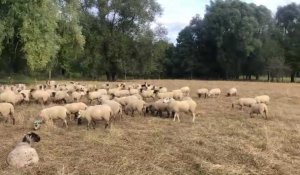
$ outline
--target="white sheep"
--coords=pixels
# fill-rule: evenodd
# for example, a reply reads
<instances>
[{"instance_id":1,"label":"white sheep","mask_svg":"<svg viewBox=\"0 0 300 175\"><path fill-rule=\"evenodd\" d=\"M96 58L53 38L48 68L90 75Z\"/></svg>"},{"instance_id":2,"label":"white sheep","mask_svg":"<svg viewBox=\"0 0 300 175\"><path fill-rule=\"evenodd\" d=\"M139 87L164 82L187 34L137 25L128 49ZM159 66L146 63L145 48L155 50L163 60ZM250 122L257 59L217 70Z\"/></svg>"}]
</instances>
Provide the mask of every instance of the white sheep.
<instances>
[{"instance_id":1,"label":"white sheep","mask_svg":"<svg viewBox=\"0 0 300 175\"><path fill-rule=\"evenodd\" d=\"M119 118L122 118L122 105L119 103L113 100L102 100L102 104L105 105L107 105L111 107L113 114L114 119L116 119L117 115Z\"/></svg>"},{"instance_id":2,"label":"white sheep","mask_svg":"<svg viewBox=\"0 0 300 175\"><path fill-rule=\"evenodd\" d=\"M141 89L140 92L140 94L143 98L144 99L150 98L154 99L155 96L154 91L155 90L145 90Z\"/></svg>"},{"instance_id":3,"label":"white sheep","mask_svg":"<svg viewBox=\"0 0 300 175\"><path fill-rule=\"evenodd\" d=\"M233 87L234 88L230 88L227 93L226 95L229 96L236 96L237 94L237 89Z\"/></svg>"},{"instance_id":4,"label":"white sheep","mask_svg":"<svg viewBox=\"0 0 300 175\"><path fill-rule=\"evenodd\" d=\"M209 90L205 88L200 88L202 89L198 89L197 92L198 97L201 98L202 94L204 97L205 98L208 96Z\"/></svg>"},{"instance_id":5,"label":"white sheep","mask_svg":"<svg viewBox=\"0 0 300 175\"><path fill-rule=\"evenodd\" d=\"M180 90L182 89L177 89L179 90L175 90L171 91L173 92L173 98L177 100L181 100L182 99L184 95L182 91Z\"/></svg>"},{"instance_id":6,"label":"white sheep","mask_svg":"<svg viewBox=\"0 0 300 175\"><path fill-rule=\"evenodd\" d=\"M256 101L254 98L239 98L236 102L232 103L232 108L234 108L234 105L239 105L240 107L240 109L242 109L244 105L245 106L250 107L257 102Z\"/></svg>"},{"instance_id":7,"label":"white sheep","mask_svg":"<svg viewBox=\"0 0 300 175\"><path fill-rule=\"evenodd\" d=\"M174 117L173 121L176 121L176 116L178 120L180 122L179 114L180 112L191 113L193 117L192 121L195 122L196 112L197 103L196 102L192 100L176 101L175 99L171 98L166 98L165 100L164 98L164 103L166 103L168 104L168 108L169 112L170 112L174 113Z\"/></svg>"},{"instance_id":8,"label":"white sheep","mask_svg":"<svg viewBox=\"0 0 300 175\"><path fill-rule=\"evenodd\" d=\"M130 88L129 89L130 96L131 95L139 94L139 90L138 89Z\"/></svg>"},{"instance_id":9,"label":"white sheep","mask_svg":"<svg viewBox=\"0 0 300 175\"><path fill-rule=\"evenodd\" d=\"M0 115L5 118L6 123L10 117L11 118L13 123L14 124L15 124L14 111L14 106L10 103L0 103Z\"/></svg>"},{"instance_id":10,"label":"white sheep","mask_svg":"<svg viewBox=\"0 0 300 175\"><path fill-rule=\"evenodd\" d=\"M208 97L219 97L221 93L221 90L218 88L213 88L215 89L211 89L208 94Z\"/></svg>"},{"instance_id":11,"label":"white sheep","mask_svg":"<svg viewBox=\"0 0 300 175\"><path fill-rule=\"evenodd\" d=\"M116 98L112 99L119 103L124 107L125 106L129 103L130 100L139 100L137 96L133 95L131 96L124 97L118 98Z\"/></svg>"},{"instance_id":12,"label":"white sheep","mask_svg":"<svg viewBox=\"0 0 300 175\"><path fill-rule=\"evenodd\" d=\"M74 114L76 119L78 116L79 109L80 110L84 110L88 107L87 106L85 103L79 102L77 103L72 103L64 105L64 107L71 113L69 114Z\"/></svg>"},{"instance_id":13,"label":"white sheep","mask_svg":"<svg viewBox=\"0 0 300 175\"><path fill-rule=\"evenodd\" d=\"M49 101L51 94L48 92L43 90L39 90L31 89L30 92L30 98L37 102L39 101L45 103L47 103Z\"/></svg>"},{"instance_id":14,"label":"white sheep","mask_svg":"<svg viewBox=\"0 0 300 175\"><path fill-rule=\"evenodd\" d=\"M130 94L129 90L119 90L117 91L116 91L112 94L116 97L121 97L130 95Z\"/></svg>"},{"instance_id":15,"label":"white sheep","mask_svg":"<svg viewBox=\"0 0 300 175\"><path fill-rule=\"evenodd\" d=\"M99 102L102 95L103 95L107 94L103 92L105 91L98 91L100 90L91 92L87 91L87 95L88 97L89 103L91 103L95 100L97 100Z\"/></svg>"},{"instance_id":16,"label":"white sheep","mask_svg":"<svg viewBox=\"0 0 300 175\"><path fill-rule=\"evenodd\" d=\"M127 105L125 107L125 113L128 114L128 112L132 112L131 113L132 118L134 116L134 112L136 111L140 114L142 115L142 113L145 117L146 109L146 103L142 100L129 100Z\"/></svg>"},{"instance_id":17,"label":"white sheep","mask_svg":"<svg viewBox=\"0 0 300 175\"><path fill-rule=\"evenodd\" d=\"M26 167L27 166L38 163L39 159L39 157L35 149L33 148L32 147L33 142L39 142L40 140L40 136L33 132L29 132L23 137L22 142L18 143L14 149L8 154L6 161L8 164L9 165L18 168Z\"/></svg>"},{"instance_id":18,"label":"white sheep","mask_svg":"<svg viewBox=\"0 0 300 175\"><path fill-rule=\"evenodd\" d=\"M257 114L257 115L259 114L264 115L265 113L265 117L267 120L268 116L268 109L266 105L267 104L261 103L257 104L253 104L251 107L250 112L250 117L253 117L253 114Z\"/></svg>"},{"instance_id":19,"label":"white sheep","mask_svg":"<svg viewBox=\"0 0 300 175\"><path fill-rule=\"evenodd\" d=\"M52 101L59 103L59 102L66 103L67 103L67 99L70 97L67 91L55 91L57 92L53 92L54 100Z\"/></svg>"},{"instance_id":20,"label":"white sheep","mask_svg":"<svg viewBox=\"0 0 300 175\"><path fill-rule=\"evenodd\" d=\"M156 112L156 115L158 115L159 113L160 117L162 117L162 113L165 112L167 112L169 117L168 105L167 103L164 103L164 99L160 99L156 101L155 102L148 105L147 104L146 112Z\"/></svg>"},{"instance_id":21,"label":"white sheep","mask_svg":"<svg viewBox=\"0 0 300 175\"><path fill-rule=\"evenodd\" d=\"M82 94L79 90L75 90L77 91L72 92L71 97L73 101L73 102L77 102L80 101L80 100L83 95Z\"/></svg>"},{"instance_id":22,"label":"white sheep","mask_svg":"<svg viewBox=\"0 0 300 175\"><path fill-rule=\"evenodd\" d=\"M95 130L95 125L97 120L104 120L106 121L105 128L106 128L110 125L112 116L113 114L112 109L107 105L97 105L95 106L90 106L85 110L81 110L80 109L78 118L84 118L88 121L87 125L87 129L89 129L91 123L93 120L93 127Z\"/></svg>"},{"instance_id":23,"label":"white sheep","mask_svg":"<svg viewBox=\"0 0 300 175\"><path fill-rule=\"evenodd\" d=\"M25 94L23 95L24 99L22 99L26 102L29 102L30 100L30 90L23 90L19 92L21 93L19 94Z\"/></svg>"},{"instance_id":24,"label":"white sheep","mask_svg":"<svg viewBox=\"0 0 300 175\"><path fill-rule=\"evenodd\" d=\"M46 122L47 121L52 121L57 119L61 119L66 127L67 128L68 128L67 119L68 115L70 115L70 112L63 106L55 106L47 108L46 108L40 111L39 116L39 120L36 120L34 123L34 129L36 130L40 128L42 123Z\"/></svg>"},{"instance_id":25,"label":"white sheep","mask_svg":"<svg viewBox=\"0 0 300 175\"><path fill-rule=\"evenodd\" d=\"M25 94L16 93L10 90L9 90L2 92L0 95L0 102L5 102L10 103L14 105L15 105L22 102L24 100L25 96Z\"/></svg>"},{"instance_id":26,"label":"white sheep","mask_svg":"<svg viewBox=\"0 0 300 175\"><path fill-rule=\"evenodd\" d=\"M162 99L166 98L170 97L168 98L173 98L174 93L172 92L167 92L163 93L157 92L156 94L158 99Z\"/></svg>"},{"instance_id":27,"label":"white sheep","mask_svg":"<svg viewBox=\"0 0 300 175\"><path fill-rule=\"evenodd\" d=\"M267 95L263 95L259 96L256 96L255 99L257 102L258 103L260 103L269 104L270 100L270 97Z\"/></svg>"},{"instance_id":28,"label":"white sheep","mask_svg":"<svg viewBox=\"0 0 300 175\"><path fill-rule=\"evenodd\" d=\"M165 87L159 87L159 88L158 92L161 93L165 93L169 90Z\"/></svg>"},{"instance_id":29,"label":"white sheep","mask_svg":"<svg viewBox=\"0 0 300 175\"><path fill-rule=\"evenodd\" d=\"M191 89L187 86L181 88L180 89L182 92L184 96L189 96L190 90Z\"/></svg>"}]
</instances>

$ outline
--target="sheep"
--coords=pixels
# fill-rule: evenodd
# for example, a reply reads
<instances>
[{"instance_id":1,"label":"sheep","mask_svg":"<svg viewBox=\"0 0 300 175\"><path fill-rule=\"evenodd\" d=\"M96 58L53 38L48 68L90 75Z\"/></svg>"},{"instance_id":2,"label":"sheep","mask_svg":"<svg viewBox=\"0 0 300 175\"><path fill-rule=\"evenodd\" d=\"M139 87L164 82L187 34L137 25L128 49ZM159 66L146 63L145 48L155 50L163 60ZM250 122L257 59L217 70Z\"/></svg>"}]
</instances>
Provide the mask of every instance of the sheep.
<instances>
[{"instance_id":1,"label":"sheep","mask_svg":"<svg viewBox=\"0 0 300 175\"><path fill-rule=\"evenodd\" d=\"M53 92L54 100L54 102L60 103L58 102L67 103L67 99L69 98L69 93L68 95L67 91L55 91L57 92Z\"/></svg>"},{"instance_id":2,"label":"sheep","mask_svg":"<svg viewBox=\"0 0 300 175\"><path fill-rule=\"evenodd\" d=\"M105 83L107 84L103 84L100 86L104 89L109 89L111 87L109 83Z\"/></svg>"},{"instance_id":3,"label":"sheep","mask_svg":"<svg viewBox=\"0 0 300 175\"><path fill-rule=\"evenodd\" d=\"M184 96L189 96L190 90L191 89L187 86L181 88L180 89Z\"/></svg>"},{"instance_id":4,"label":"sheep","mask_svg":"<svg viewBox=\"0 0 300 175\"><path fill-rule=\"evenodd\" d=\"M254 114L258 114L256 115L260 114L262 115L265 114L265 116L266 120L268 117L268 109L266 105L267 104L261 103L257 103L259 104L253 104L251 107L250 112L250 116L252 119L253 115Z\"/></svg>"},{"instance_id":5,"label":"sheep","mask_svg":"<svg viewBox=\"0 0 300 175\"><path fill-rule=\"evenodd\" d=\"M108 93L106 92L105 94L105 92L101 90L102 91L97 90L99 91L95 91L91 92L87 91L87 95L88 97L89 103L92 103L93 100L95 100L99 101L102 95L104 95Z\"/></svg>"},{"instance_id":6,"label":"sheep","mask_svg":"<svg viewBox=\"0 0 300 175\"><path fill-rule=\"evenodd\" d=\"M5 102L10 103L14 105L15 105L22 102L24 100L25 96L26 95L22 93L20 94L21 93L14 94L16 93L10 90L7 90L0 94L0 102Z\"/></svg>"},{"instance_id":7,"label":"sheep","mask_svg":"<svg viewBox=\"0 0 300 175\"><path fill-rule=\"evenodd\" d=\"M17 90L21 91L26 89L26 85L24 84L17 84L14 86L18 89Z\"/></svg>"},{"instance_id":8,"label":"sheep","mask_svg":"<svg viewBox=\"0 0 300 175\"><path fill-rule=\"evenodd\" d=\"M128 101L135 100L139 100L137 96L133 95L131 96L124 97L118 98L116 98L112 99L119 103L124 107L125 106L130 102Z\"/></svg>"},{"instance_id":9,"label":"sheep","mask_svg":"<svg viewBox=\"0 0 300 175\"><path fill-rule=\"evenodd\" d=\"M158 92L161 93L166 93L168 91L166 87L159 87L159 88Z\"/></svg>"},{"instance_id":10,"label":"sheep","mask_svg":"<svg viewBox=\"0 0 300 175\"><path fill-rule=\"evenodd\" d=\"M64 122L64 124L68 129L67 118L70 114L70 112L63 106L54 106L52 107L46 108L40 111L39 116L40 119L35 121L34 124L34 129L36 130L40 128L42 123L43 123L50 120L53 122L53 120L60 119Z\"/></svg>"},{"instance_id":11,"label":"sheep","mask_svg":"<svg viewBox=\"0 0 300 175\"><path fill-rule=\"evenodd\" d=\"M177 100L181 100L182 99L184 95L180 89L176 90L171 91L173 92L173 98Z\"/></svg>"},{"instance_id":12,"label":"sheep","mask_svg":"<svg viewBox=\"0 0 300 175\"><path fill-rule=\"evenodd\" d=\"M87 125L87 129L89 129L91 122L93 121L93 127L95 130L96 120L103 120L103 118L106 122L105 127L106 128L111 124L111 120L113 113L111 107L110 107L107 105L97 105L95 106L91 106L89 107L85 110L81 110L80 109L78 118L84 118L88 121Z\"/></svg>"},{"instance_id":13,"label":"sheep","mask_svg":"<svg viewBox=\"0 0 300 175\"><path fill-rule=\"evenodd\" d=\"M141 89L140 91L140 95L144 98L142 99L153 98L153 100L155 96L154 91L155 90L145 90Z\"/></svg>"},{"instance_id":14,"label":"sheep","mask_svg":"<svg viewBox=\"0 0 300 175\"><path fill-rule=\"evenodd\" d=\"M84 110L88 107L87 106L85 103L80 102L76 103L72 103L64 105L64 107L71 113L69 114L74 114L75 116L75 120L78 116L79 109L80 110ZM79 125L81 123L80 120L78 121Z\"/></svg>"},{"instance_id":15,"label":"sheep","mask_svg":"<svg viewBox=\"0 0 300 175\"><path fill-rule=\"evenodd\" d=\"M209 90L205 88L200 88L202 89L198 89L197 92L198 97L199 97L200 99L203 94L205 99L208 95L209 91Z\"/></svg>"},{"instance_id":16,"label":"sheep","mask_svg":"<svg viewBox=\"0 0 300 175\"><path fill-rule=\"evenodd\" d=\"M221 93L221 90L218 88L213 88L215 89L211 89L208 94L208 97L216 97L217 96L218 98Z\"/></svg>"},{"instance_id":17,"label":"sheep","mask_svg":"<svg viewBox=\"0 0 300 175\"><path fill-rule=\"evenodd\" d=\"M110 94L115 94L113 93L122 89L119 87L116 88L108 89L107 93Z\"/></svg>"},{"instance_id":18,"label":"sheep","mask_svg":"<svg viewBox=\"0 0 300 175\"><path fill-rule=\"evenodd\" d=\"M26 167L27 166L38 163L39 159L39 157L35 149L31 147L34 142L39 142L40 140L40 136L33 132L29 132L23 137L22 142L18 143L14 149L8 154L6 161L8 165L18 168Z\"/></svg>"},{"instance_id":19,"label":"sheep","mask_svg":"<svg viewBox=\"0 0 300 175\"><path fill-rule=\"evenodd\" d=\"M157 112L155 113L160 115L160 117L162 117L162 112L165 112L165 110L168 114L169 117L168 104L164 103L163 104L164 99L160 99L151 104L147 106L146 110L151 110L153 112Z\"/></svg>"},{"instance_id":20,"label":"sheep","mask_svg":"<svg viewBox=\"0 0 300 175\"><path fill-rule=\"evenodd\" d=\"M226 95L227 96L236 96L237 94L237 89L233 87L234 88L229 89Z\"/></svg>"},{"instance_id":21,"label":"sheep","mask_svg":"<svg viewBox=\"0 0 300 175\"><path fill-rule=\"evenodd\" d=\"M270 100L270 97L267 95L263 95L259 96L256 96L255 99L257 102L258 103L260 103L269 104Z\"/></svg>"},{"instance_id":22,"label":"sheep","mask_svg":"<svg viewBox=\"0 0 300 175\"><path fill-rule=\"evenodd\" d=\"M171 99L173 97L174 93L172 92L167 92L163 93L157 92L156 95L158 99L162 99L170 97Z\"/></svg>"},{"instance_id":23,"label":"sheep","mask_svg":"<svg viewBox=\"0 0 300 175\"><path fill-rule=\"evenodd\" d=\"M121 97L130 95L130 94L129 90L118 90L120 91L116 91L112 94L117 97Z\"/></svg>"},{"instance_id":24,"label":"sheep","mask_svg":"<svg viewBox=\"0 0 300 175\"><path fill-rule=\"evenodd\" d=\"M71 97L73 101L73 102L77 102L80 101L80 100L83 95L82 94L79 90L75 90L77 91L72 92Z\"/></svg>"},{"instance_id":25,"label":"sheep","mask_svg":"<svg viewBox=\"0 0 300 175\"><path fill-rule=\"evenodd\" d=\"M10 117L12 120L13 125L15 124L14 111L14 106L10 103L0 103L0 115L5 118L6 123Z\"/></svg>"},{"instance_id":26,"label":"sheep","mask_svg":"<svg viewBox=\"0 0 300 175\"><path fill-rule=\"evenodd\" d=\"M139 94L139 90L137 89L129 88L129 92L131 96L132 95Z\"/></svg>"},{"instance_id":27,"label":"sheep","mask_svg":"<svg viewBox=\"0 0 300 175\"><path fill-rule=\"evenodd\" d=\"M51 94L48 92L43 90L39 90L31 89L30 92L30 98L36 101L36 102L40 101L44 103L44 104L48 102L50 98Z\"/></svg>"},{"instance_id":28,"label":"sheep","mask_svg":"<svg viewBox=\"0 0 300 175\"><path fill-rule=\"evenodd\" d=\"M113 114L114 119L116 119L117 115L119 118L122 118L122 105L119 103L113 100L102 100L102 104L105 105L107 105L111 107Z\"/></svg>"},{"instance_id":29,"label":"sheep","mask_svg":"<svg viewBox=\"0 0 300 175\"><path fill-rule=\"evenodd\" d=\"M180 123L179 112L185 112L185 113L189 112L191 113L193 117L192 121L195 122L196 112L197 103L193 100L192 100L176 101L175 99L171 98L165 98L163 102L168 104L168 108L169 112L170 112L174 113L174 117L173 121L176 121L176 116L178 120Z\"/></svg>"},{"instance_id":30,"label":"sheep","mask_svg":"<svg viewBox=\"0 0 300 175\"><path fill-rule=\"evenodd\" d=\"M46 83L49 87L55 87L53 86L57 85L56 81L52 80L47 80Z\"/></svg>"},{"instance_id":31,"label":"sheep","mask_svg":"<svg viewBox=\"0 0 300 175\"><path fill-rule=\"evenodd\" d=\"M256 101L254 98L241 98L236 101L237 102L232 103L232 108L234 108L234 105L239 105L241 110L243 108L243 106L247 106L250 107L257 102Z\"/></svg>"},{"instance_id":32,"label":"sheep","mask_svg":"<svg viewBox=\"0 0 300 175\"><path fill-rule=\"evenodd\" d=\"M24 94L23 97L24 95L24 99L22 99L26 102L29 102L30 100L30 90L24 90L20 91L20 94Z\"/></svg>"},{"instance_id":33,"label":"sheep","mask_svg":"<svg viewBox=\"0 0 300 175\"><path fill-rule=\"evenodd\" d=\"M134 116L134 112L136 111L140 114L142 115L142 113L145 117L146 108L146 104L143 100L139 100L135 99L137 100L129 100L128 104L125 107L125 112L127 115L130 110L132 118Z\"/></svg>"},{"instance_id":34,"label":"sheep","mask_svg":"<svg viewBox=\"0 0 300 175\"><path fill-rule=\"evenodd\" d=\"M39 84L35 86L35 89L42 90L46 89L46 85L42 84Z\"/></svg>"}]
</instances>

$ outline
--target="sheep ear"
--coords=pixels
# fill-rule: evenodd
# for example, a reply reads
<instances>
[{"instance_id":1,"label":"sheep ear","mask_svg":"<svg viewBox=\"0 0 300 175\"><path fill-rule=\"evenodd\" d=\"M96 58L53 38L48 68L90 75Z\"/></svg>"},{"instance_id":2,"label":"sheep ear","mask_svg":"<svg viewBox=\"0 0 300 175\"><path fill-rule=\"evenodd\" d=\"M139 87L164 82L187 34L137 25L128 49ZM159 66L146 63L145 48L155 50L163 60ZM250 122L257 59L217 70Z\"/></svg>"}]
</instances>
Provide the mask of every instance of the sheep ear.
<instances>
[{"instance_id":1,"label":"sheep ear","mask_svg":"<svg viewBox=\"0 0 300 175\"><path fill-rule=\"evenodd\" d=\"M26 98L26 95L23 93L20 94L24 97L22 98Z\"/></svg>"}]
</instances>

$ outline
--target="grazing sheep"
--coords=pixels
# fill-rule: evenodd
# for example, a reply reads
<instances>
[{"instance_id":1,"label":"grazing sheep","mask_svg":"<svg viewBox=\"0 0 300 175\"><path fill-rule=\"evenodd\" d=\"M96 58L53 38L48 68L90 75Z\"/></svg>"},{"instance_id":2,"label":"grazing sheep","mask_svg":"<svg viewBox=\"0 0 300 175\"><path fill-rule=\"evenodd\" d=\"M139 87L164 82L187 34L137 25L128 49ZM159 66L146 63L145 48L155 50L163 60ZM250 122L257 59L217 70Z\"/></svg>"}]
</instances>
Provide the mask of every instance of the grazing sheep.
<instances>
[{"instance_id":1,"label":"grazing sheep","mask_svg":"<svg viewBox=\"0 0 300 175\"><path fill-rule=\"evenodd\" d=\"M48 102L50 98L51 94L48 92L43 90L39 90L31 89L30 92L30 98L37 102L39 101L44 103L44 104Z\"/></svg>"},{"instance_id":2,"label":"grazing sheep","mask_svg":"<svg viewBox=\"0 0 300 175\"><path fill-rule=\"evenodd\" d=\"M113 114L114 119L116 119L117 115L119 118L122 118L122 105L119 103L113 100L102 100L102 104L105 105L107 105L111 107Z\"/></svg>"},{"instance_id":3,"label":"grazing sheep","mask_svg":"<svg viewBox=\"0 0 300 175\"><path fill-rule=\"evenodd\" d=\"M182 91L179 89L178 90L174 90L172 91L173 93L173 98L177 100L181 100L182 99L184 95Z\"/></svg>"},{"instance_id":4,"label":"grazing sheep","mask_svg":"<svg viewBox=\"0 0 300 175\"><path fill-rule=\"evenodd\" d=\"M24 100L25 96L22 92L22 94L19 93L15 94L15 92L8 90L0 94L0 102L4 102L13 104L14 105L15 105L22 102Z\"/></svg>"},{"instance_id":5,"label":"grazing sheep","mask_svg":"<svg viewBox=\"0 0 300 175\"><path fill-rule=\"evenodd\" d=\"M133 95L131 96L124 97L118 98L116 98L112 99L119 103L124 107L125 106L130 102L128 101L135 100L139 100L137 96Z\"/></svg>"},{"instance_id":6,"label":"grazing sheep","mask_svg":"<svg viewBox=\"0 0 300 175\"><path fill-rule=\"evenodd\" d=\"M180 89L182 92L184 96L189 96L190 90L191 89L187 86L181 88Z\"/></svg>"},{"instance_id":7,"label":"grazing sheep","mask_svg":"<svg viewBox=\"0 0 300 175\"><path fill-rule=\"evenodd\" d=\"M33 132L29 132L23 137L22 142L18 143L14 149L9 153L7 158L6 161L8 164L9 165L18 168L26 167L27 166L38 163L39 159L39 157L35 149L31 147L34 142L39 142L40 140L40 136Z\"/></svg>"},{"instance_id":8,"label":"grazing sheep","mask_svg":"<svg viewBox=\"0 0 300 175\"><path fill-rule=\"evenodd\" d=\"M80 101L80 100L83 95L82 94L79 90L75 90L77 91L72 92L71 97L73 101L73 102L77 102Z\"/></svg>"},{"instance_id":9,"label":"grazing sheep","mask_svg":"<svg viewBox=\"0 0 300 175\"><path fill-rule=\"evenodd\" d=\"M205 98L208 96L209 90L205 88L200 88L202 89L198 89L197 92L198 97L201 98L202 94L204 97Z\"/></svg>"},{"instance_id":10,"label":"grazing sheep","mask_svg":"<svg viewBox=\"0 0 300 175\"><path fill-rule=\"evenodd\" d=\"M87 128L88 130L92 121L93 121L93 127L95 130L96 121L99 120L103 120L103 118L106 122L105 127L106 128L110 125L112 116L113 114L112 109L107 105L97 105L95 106L91 106L89 107L85 110L81 110L80 109L78 118L83 118L87 119L88 123L87 124Z\"/></svg>"},{"instance_id":11,"label":"grazing sheep","mask_svg":"<svg viewBox=\"0 0 300 175\"><path fill-rule=\"evenodd\" d=\"M79 102L77 103L73 103L64 105L64 107L71 113L69 114L74 114L76 119L78 116L79 109L80 110L84 110L88 107L87 106L85 103Z\"/></svg>"},{"instance_id":12,"label":"grazing sheep","mask_svg":"<svg viewBox=\"0 0 300 175\"><path fill-rule=\"evenodd\" d=\"M91 102L92 104L93 100L98 100L96 101L100 102L100 99L102 95L106 95L107 94L106 90L105 92L101 90L102 91L97 90L99 91L95 91L91 92L87 91L87 93L88 99L90 104Z\"/></svg>"},{"instance_id":13,"label":"grazing sheep","mask_svg":"<svg viewBox=\"0 0 300 175\"><path fill-rule=\"evenodd\" d=\"M165 98L163 102L168 104L168 108L169 112L175 113L174 114L174 120L172 121L176 121L176 116L178 120L180 123L179 112L191 113L193 117L192 121L194 122L195 121L196 113L195 114L196 110L197 104L196 102L192 100L176 101L175 99L171 98Z\"/></svg>"},{"instance_id":14,"label":"grazing sheep","mask_svg":"<svg viewBox=\"0 0 300 175\"><path fill-rule=\"evenodd\" d=\"M234 105L239 105L241 110L243 107L244 106L250 107L257 102L256 101L254 98L241 98L236 101L237 102L232 103L232 108L234 108Z\"/></svg>"},{"instance_id":15,"label":"grazing sheep","mask_svg":"<svg viewBox=\"0 0 300 175\"><path fill-rule=\"evenodd\" d=\"M14 126L15 122L14 113L14 106L10 103L0 103L0 116L4 117L6 122L7 122L9 118L11 118Z\"/></svg>"},{"instance_id":16,"label":"grazing sheep","mask_svg":"<svg viewBox=\"0 0 300 175\"><path fill-rule=\"evenodd\" d=\"M40 120L36 120L34 123L34 129L36 130L40 128L42 123L51 120L53 123L53 120L60 119L64 122L64 126L65 125L67 129L68 127L67 120L67 116L71 113L63 106L55 106L47 108L46 108L40 111L39 116Z\"/></svg>"},{"instance_id":17,"label":"grazing sheep","mask_svg":"<svg viewBox=\"0 0 300 175\"><path fill-rule=\"evenodd\" d=\"M151 104L147 105L146 112L150 110L152 112L156 112L156 116L157 115L159 114L161 118L162 117L162 113L165 112L167 112L169 117L170 112L169 114L168 107L168 104L163 102L164 100L165 99L160 99Z\"/></svg>"},{"instance_id":18,"label":"grazing sheep","mask_svg":"<svg viewBox=\"0 0 300 175\"><path fill-rule=\"evenodd\" d=\"M67 99L70 97L67 91L55 91L57 92L53 92L54 99L53 101L57 103L61 102L62 103L67 103Z\"/></svg>"},{"instance_id":19,"label":"grazing sheep","mask_svg":"<svg viewBox=\"0 0 300 175\"><path fill-rule=\"evenodd\" d=\"M236 96L237 94L237 89L236 88L233 88L229 89L226 95L227 96Z\"/></svg>"},{"instance_id":20,"label":"grazing sheep","mask_svg":"<svg viewBox=\"0 0 300 175\"><path fill-rule=\"evenodd\" d=\"M132 112L131 113L132 118L134 116L134 112L137 111L138 113L142 115L142 113L145 117L146 109L146 103L142 100L129 100L128 104L125 107L125 113L128 114L128 112Z\"/></svg>"},{"instance_id":21,"label":"grazing sheep","mask_svg":"<svg viewBox=\"0 0 300 175\"><path fill-rule=\"evenodd\" d=\"M174 94L173 92L167 92L163 93L157 92L156 94L158 99L162 99L166 98L170 97L168 98L173 98Z\"/></svg>"},{"instance_id":22,"label":"grazing sheep","mask_svg":"<svg viewBox=\"0 0 300 175\"><path fill-rule=\"evenodd\" d=\"M256 96L255 99L257 102L258 103L260 103L269 104L270 100L270 97L267 95L263 95L259 96Z\"/></svg>"},{"instance_id":23,"label":"grazing sheep","mask_svg":"<svg viewBox=\"0 0 300 175\"><path fill-rule=\"evenodd\" d=\"M213 88L215 89L211 89L208 94L208 97L219 97L220 93L221 95L221 90L218 88Z\"/></svg>"},{"instance_id":24,"label":"grazing sheep","mask_svg":"<svg viewBox=\"0 0 300 175\"><path fill-rule=\"evenodd\" d=\"M143 98L144 99L150 98L154 99L155 96L154 91L155 90L145 90L141 89L140 92L140 94Z\"/></svg>"},{"instance_id":25,"label":"grazing sheep","mask_svg":"<svg viewBox=\"0 0 300 175\"><path fill-rule=\"evenodd\" d=\"M267 104L261 103L257 104L253 104L251 107L250 112L250 117L253 117L253 114L258 114L256 115L261 114L261 115L265 114L265 117L267 120L268 116L268 109L266 105Z\"/></svg>"}]
</instances>

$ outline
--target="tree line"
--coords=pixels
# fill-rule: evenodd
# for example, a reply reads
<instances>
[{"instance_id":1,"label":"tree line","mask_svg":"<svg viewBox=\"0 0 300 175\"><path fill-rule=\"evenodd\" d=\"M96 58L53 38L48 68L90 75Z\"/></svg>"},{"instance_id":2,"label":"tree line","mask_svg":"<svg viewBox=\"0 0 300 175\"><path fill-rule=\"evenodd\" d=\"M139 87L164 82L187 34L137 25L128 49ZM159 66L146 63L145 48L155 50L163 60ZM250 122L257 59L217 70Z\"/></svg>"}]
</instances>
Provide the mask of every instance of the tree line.
<instances>
[{"instance_id":1,"label":"tree line","mask_svg":"<svg viewBox=\"0 0 300 175\"><path fill-rule=\"evenodd\" d=\"M106 76L107 80L113 81L119 78L125 79L129 77L140 78L194 78L217 79L237 79L241 77L249 80L254 75L258 80L260 76L267 75L270 81L289 74L292 82L299 73L300 63L300 5L293 3L283 7L279 7L276 15L272 15L271 11L265 7L234 0L214 0L206 7L206 15L202 18L197 14L179 34L175 45L169 42L167 38L167 31L162 25L152 26L156 18L162 14L162 9L156 0L1 0L0 5L0 76L19 74L34 76L39 75L54 76L61 76L69 78L90 78L95 79L101 76Z\"/></svg>"}]
</instances>

